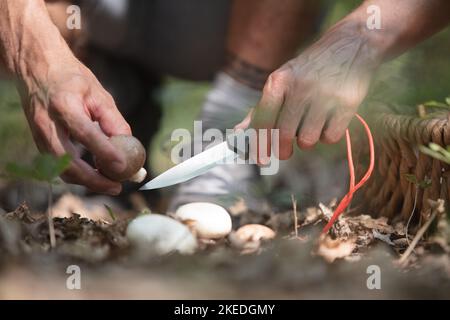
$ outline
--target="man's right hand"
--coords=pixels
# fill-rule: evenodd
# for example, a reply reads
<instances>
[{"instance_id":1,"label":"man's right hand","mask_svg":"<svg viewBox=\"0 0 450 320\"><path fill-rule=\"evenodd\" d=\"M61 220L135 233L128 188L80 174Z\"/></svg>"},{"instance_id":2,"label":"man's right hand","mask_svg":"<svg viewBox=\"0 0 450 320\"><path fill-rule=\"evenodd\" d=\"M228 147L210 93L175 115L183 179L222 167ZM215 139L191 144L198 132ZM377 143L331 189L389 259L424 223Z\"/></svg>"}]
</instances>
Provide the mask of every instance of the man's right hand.
<instances>
[{"instance_id":1,"label":"man's right hand","mask_svg":"<svg viewBox=\"0 0 450 320\"><path fill-rule=\"evenodd\" d=\"M18 84L24 110L32 131L36 144L41 152L47 152L58 156L68 153L72 155L72 164L62 177L67 182L83 185L96 192L118 194L121 190L120 183L109 180L81 159L74 142L82 143L98 160L111 166L104 171L121 172L126 168L125 155L120 154L109 141L108 137L121 134L130 135L131 129L118 110L112 98L103 88L92 73L80 62L74 56L50 18L43 0L0 0L0 57L8 72L12 74Z\"/></svg>"}]
</instances>

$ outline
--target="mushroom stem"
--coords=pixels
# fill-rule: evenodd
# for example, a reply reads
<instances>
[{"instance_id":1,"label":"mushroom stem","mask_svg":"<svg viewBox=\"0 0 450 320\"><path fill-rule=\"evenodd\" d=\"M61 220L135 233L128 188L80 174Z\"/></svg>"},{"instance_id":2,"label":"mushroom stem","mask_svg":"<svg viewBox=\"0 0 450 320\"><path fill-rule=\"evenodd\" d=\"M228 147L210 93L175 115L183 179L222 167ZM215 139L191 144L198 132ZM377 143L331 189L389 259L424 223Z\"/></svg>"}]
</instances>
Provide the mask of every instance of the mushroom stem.
<instances>
[{"instance_id":1,"label":"mushroom stem","mask_svg":"<svg viewBox=\"0 0 450 320\"><path fill-rule=\"evenodd\" d=\"M143 168L140 168L138 172L131 177L130 176L129 181L137 183L141 183L145 179L147 175L147 171Z\"/></svg>"}]
</instances>

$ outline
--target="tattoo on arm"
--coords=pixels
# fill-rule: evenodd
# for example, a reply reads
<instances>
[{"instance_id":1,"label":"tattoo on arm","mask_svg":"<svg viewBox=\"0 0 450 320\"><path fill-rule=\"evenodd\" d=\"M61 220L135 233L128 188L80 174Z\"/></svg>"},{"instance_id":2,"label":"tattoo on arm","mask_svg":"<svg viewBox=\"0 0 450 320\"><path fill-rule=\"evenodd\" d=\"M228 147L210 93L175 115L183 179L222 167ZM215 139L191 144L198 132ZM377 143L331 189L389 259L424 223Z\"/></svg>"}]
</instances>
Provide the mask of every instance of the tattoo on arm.
<instances>
[{"instance_id":1,"label":"tattoo on arm","mask_svg":"<svg viewBox=\"0 0 450 320\"><path fill-rule=\"evenodd\" d=\"M263 88L267 78L272 71L261 68L250 63L246 61L234 54L229 52L226 58L226 62L224 70L227 73L232 77L238 81L255 89L261 90Z\"/></svg>"}]
</instances>

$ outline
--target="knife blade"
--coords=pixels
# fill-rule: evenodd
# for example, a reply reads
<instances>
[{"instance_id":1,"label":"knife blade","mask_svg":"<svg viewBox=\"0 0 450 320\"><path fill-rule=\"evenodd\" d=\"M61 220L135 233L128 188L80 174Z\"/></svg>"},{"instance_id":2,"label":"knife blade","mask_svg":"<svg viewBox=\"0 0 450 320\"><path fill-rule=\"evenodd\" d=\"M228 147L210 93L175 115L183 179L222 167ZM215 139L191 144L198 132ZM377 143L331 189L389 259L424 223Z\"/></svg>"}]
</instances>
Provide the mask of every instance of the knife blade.
<instances>
[{"instance_id":1,"label":"knife blade","mask_svg":"<svg viewBox=\"0 0 450 320\"><path fill-rule=\"evenodd\" d=\"M233 160L240 156L245 158L248 153L248 145L246 141L245 150L236 147L237 144L234 143L240 134L234 134L227 137L226 141L212 147L174 166L153 179L140 188L139 190L148 190L161 188L184 182L203 174L210 170L216 166Z\"/></svg>"}]
</instances>

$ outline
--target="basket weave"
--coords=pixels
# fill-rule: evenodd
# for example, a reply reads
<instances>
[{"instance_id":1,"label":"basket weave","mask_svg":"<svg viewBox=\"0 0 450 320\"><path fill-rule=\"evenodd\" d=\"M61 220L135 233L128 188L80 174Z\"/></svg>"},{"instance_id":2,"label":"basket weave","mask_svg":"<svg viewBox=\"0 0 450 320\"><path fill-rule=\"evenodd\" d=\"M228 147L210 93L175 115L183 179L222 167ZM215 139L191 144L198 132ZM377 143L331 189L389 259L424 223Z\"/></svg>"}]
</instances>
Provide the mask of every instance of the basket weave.
<instances>
[{"instance_id":1,"label":"basket weave","mask_svg":"<svg viewBox=\"0 0 450 320\"><path fill-rule=\"evenodd\" d=\"M395 114L387 112L381 112L369 118L369 124L373 131L375 144L376 166L372 177L361 191L361 198L364 209L376 216L384 216L393 221L407 221L413 213L413 222L419 225L426 220L429 214L429 205L427 199L436 200L440 198L447 202L450 197L450 169L449 165L424 154L418 150L418 145L428 145L431 141L441 146L450 145L450 112L435 112L422 118L417 116ZM431 181L431 185L425 188L419 187L407 177L414 174L416 181Z\"/></svg>"}]
</instances>

